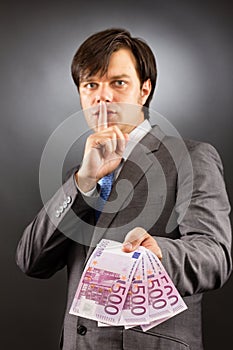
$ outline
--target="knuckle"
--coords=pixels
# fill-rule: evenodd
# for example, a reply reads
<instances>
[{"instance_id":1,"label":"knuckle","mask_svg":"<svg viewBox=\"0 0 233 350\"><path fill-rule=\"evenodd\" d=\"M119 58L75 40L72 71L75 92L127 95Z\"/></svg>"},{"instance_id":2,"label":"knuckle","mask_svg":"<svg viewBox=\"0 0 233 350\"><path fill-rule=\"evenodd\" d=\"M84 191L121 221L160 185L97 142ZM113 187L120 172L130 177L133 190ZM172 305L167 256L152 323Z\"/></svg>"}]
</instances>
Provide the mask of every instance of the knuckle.
<instances>
[{"instance_id":1,"label":"knuckle","mask_svg":"<svg viewBox=\"0 0 233 350\"><path fill-rule=\"evenodd\" d=\"M114 125L111 127L114 132L118 133L120 129L119 128L117 125Z\"/></svg>"}]
</instances>

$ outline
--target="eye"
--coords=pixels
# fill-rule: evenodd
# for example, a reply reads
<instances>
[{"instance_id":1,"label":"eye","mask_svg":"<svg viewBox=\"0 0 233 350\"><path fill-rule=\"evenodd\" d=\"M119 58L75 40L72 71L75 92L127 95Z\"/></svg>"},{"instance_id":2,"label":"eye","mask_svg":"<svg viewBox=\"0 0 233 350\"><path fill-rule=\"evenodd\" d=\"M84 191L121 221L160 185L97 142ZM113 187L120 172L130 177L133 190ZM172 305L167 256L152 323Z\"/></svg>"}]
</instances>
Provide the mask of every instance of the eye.
<instances>
[{"instance_id":1,"label":"eye","mask_svg":"<svg viewBox=\"0 0 233 350\"><path fill-rule=\"evenodd\" d=\"M118 87L122 87L126 85L127 83L123 80L116 80L114 83L114 85Z\"/></svg>"},{"instance_id":2,"label":"eye","mask_svg":"<svg viewBox=\"0 0 233 350\"><path fill-rule=\"evenodd\" d=\"M85 88L89 89L93 89L97 87L97 84L93 82L88 82L90 83L85 84Z\"/></svg>"}]
</instances>

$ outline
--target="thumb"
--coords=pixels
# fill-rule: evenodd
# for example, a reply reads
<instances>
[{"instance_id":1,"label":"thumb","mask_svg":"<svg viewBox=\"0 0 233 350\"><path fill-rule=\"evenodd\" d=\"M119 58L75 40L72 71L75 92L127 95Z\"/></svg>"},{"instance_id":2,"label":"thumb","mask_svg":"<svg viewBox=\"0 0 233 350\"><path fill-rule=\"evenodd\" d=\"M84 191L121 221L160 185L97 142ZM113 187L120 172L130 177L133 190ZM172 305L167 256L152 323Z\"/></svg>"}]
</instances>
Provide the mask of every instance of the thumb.
<instances>
[{"instance_id":1,"label":"thumb","mask_svg":"<svg viewBox=\"0 0 233 350\"><path fill-rule=\"evenodd\" d=\"M146 230L140 227L137 227L132 230L128 232L123 243L123 248L122 246L123 251L128 252L130 252L136 250L141 244L145 238L146 238L147 234Z\"/></svg>"}]
</instances>

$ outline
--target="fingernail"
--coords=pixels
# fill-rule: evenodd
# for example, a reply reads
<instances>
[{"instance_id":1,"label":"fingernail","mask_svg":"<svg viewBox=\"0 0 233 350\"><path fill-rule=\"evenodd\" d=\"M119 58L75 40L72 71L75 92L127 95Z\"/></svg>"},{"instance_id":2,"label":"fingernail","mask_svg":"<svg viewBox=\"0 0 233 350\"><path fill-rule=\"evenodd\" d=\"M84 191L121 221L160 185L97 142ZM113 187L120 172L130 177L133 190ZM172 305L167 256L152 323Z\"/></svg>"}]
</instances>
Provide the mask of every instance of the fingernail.
<instances>
[{"instance_id":1,"label":"fingernail","mask_svg":"<svg viewBox=\"0 0 233 350\"><path fill-rule=\"evenodd\" d=\"M132 244L129 242L125 242L124 244L123 242L123 247L128 250L132 250Z\"/></svg>"}]
</instances>

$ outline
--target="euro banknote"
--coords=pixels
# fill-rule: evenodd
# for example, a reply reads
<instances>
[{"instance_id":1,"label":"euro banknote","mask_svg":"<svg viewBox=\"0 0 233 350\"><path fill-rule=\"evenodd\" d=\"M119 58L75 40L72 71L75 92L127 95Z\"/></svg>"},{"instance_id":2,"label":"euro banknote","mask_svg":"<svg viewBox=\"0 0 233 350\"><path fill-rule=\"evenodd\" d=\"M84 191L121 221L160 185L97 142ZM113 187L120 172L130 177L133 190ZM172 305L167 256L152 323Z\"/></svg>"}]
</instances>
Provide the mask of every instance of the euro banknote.
<instances>
[{"instance_id":1,"label":"euro banknote","mask_svg":"<svg viewBox=\"0 0 233 350\"><path fill-rule=\"evenodd\" d=\"M122 251L122 244L113 240L102 239L93 252L87 263L78 286L75 296L70 309L71 314L97 321L99 326L124 326L126 329L137 326L141 326L142 330L146 331L152 328L187 309L186 305L161 262L153 252L141 246L136 250L130 253L126 253Z\"/></svg>"}]
</instances>

